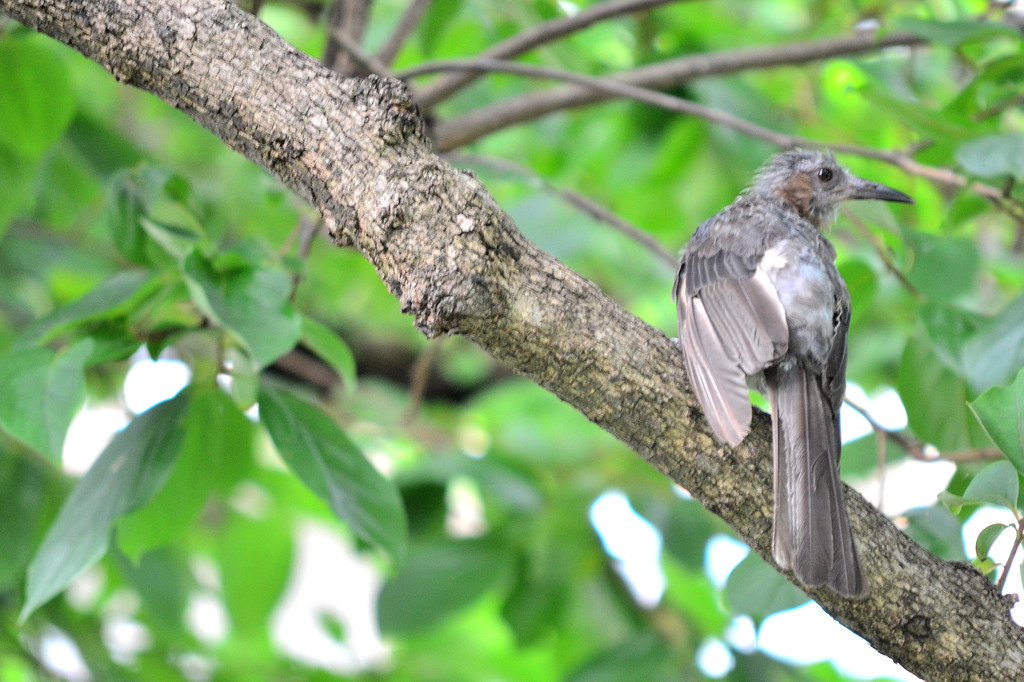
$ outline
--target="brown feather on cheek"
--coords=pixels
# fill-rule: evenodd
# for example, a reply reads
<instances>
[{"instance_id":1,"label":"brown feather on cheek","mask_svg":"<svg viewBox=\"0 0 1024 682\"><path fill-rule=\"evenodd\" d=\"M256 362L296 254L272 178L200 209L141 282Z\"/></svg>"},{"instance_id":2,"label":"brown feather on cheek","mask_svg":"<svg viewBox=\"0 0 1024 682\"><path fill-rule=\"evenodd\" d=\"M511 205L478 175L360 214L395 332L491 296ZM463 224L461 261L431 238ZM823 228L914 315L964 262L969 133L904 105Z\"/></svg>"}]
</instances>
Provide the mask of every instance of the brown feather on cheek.
<instances>
[{"instance_id":1,"label":"brown feather on cheek","mask_svg":"<svg viewBox=\"0 0 1024 682\"><path fill-rule=\"evenodd\" d=\"M801 216L817 224L816 218L811 214L810 207L813 196L814 190L811 178L805 173L798 173L790 177L777 191L778 196L795 207Z\"/></svg>"}]
</instances>

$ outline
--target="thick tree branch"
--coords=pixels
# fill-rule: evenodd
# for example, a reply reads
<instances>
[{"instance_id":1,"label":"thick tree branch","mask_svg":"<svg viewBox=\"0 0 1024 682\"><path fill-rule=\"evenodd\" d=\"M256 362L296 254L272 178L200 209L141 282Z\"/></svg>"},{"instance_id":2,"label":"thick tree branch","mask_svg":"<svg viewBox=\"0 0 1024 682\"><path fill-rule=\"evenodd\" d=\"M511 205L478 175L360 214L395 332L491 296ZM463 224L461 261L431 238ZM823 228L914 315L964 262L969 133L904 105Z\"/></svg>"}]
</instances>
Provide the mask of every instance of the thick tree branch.
<instances>
[{"instance_id":1,"label":"thick tree branch","mask_svg":"<svg viewBox=\"0 0 1024 682\"><path fill-rule=\"evenodd\" d=\"M801 64L831 57L853 55L889 47L910 46L924 43L919 37L908 33L894 33L879 37L872 33L859 33L849 36L766 47L748 48L682 57L641 67L612 77L627 84L653 90L664 90L678 87L692 79L772 66ZM467 144L489 133L557 111L600 102L612 98L615 94L581 85L570 85L527 94L486 106L448 120L436 127L434 132L436 148L445 151ZM496 57L485 53L482 57Z\"/></svg>"},{"instance_id":2,"label":"thick tree branch","mask_svg":"<svg viewBox=\"0 0 1024 682\"><path fill-rule=\"evenodd\" d=\"M71 46L110 70L119 80L145 89L178 107L316 206L336 239L356 245L374 265L388 288L426 334L464 333L509 366L552 391L635 450L725 520L761 555L770 558L771 492L770 422L760 413L748 440L734 450L715 443L688 388L679 351L665 336L626 312L596 287L529 243L473 176L453 169L430 150L412 101L399 82L377 78L343 79L289 46L263 24L225 0L126 0L99 3L80 0L0 0L0 11ZM858 495L847 490L852 522L868 575L872 595L864 601L846 601L825 590L810 592L832 615L918 675L933 680L1017 680L1024 665L1024 631L1011 621L1008 604L985 578L968 565L938 560L903 534Z\"/></svg>"},{"instance_id":3,"label":"thick tree branch","mask_svg":"<svg viewBox=\"0 0 1024 682\"><path fill-rule=\"evenodd\" d=\"M583 10L574 16L557 18L538 25L494 45L481 53L479 57L495 59L505 59L521 54L542 44L565 36L585 28L597 22L616 16L683 0L608 0ZM417 100L423 107L428 108L451 95L475 80L481 74L472 72L462 72L442 78L417 91Z\"/></svg>"}]
</instances>

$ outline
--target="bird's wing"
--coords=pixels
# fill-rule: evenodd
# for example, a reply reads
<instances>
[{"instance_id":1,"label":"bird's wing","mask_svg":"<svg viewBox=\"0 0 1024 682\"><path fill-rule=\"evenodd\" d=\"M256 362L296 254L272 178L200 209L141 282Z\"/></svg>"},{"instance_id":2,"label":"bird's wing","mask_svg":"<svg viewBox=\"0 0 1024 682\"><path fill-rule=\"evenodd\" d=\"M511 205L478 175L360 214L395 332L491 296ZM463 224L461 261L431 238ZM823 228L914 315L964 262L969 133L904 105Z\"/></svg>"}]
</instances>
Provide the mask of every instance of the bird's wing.
<instances>
[{"instance_id":1,"label":"bird's wing","mask_svg":"<svg viewBox=\"0 0 1024 682\"><path fill-rule=\"evenodd\" d=\"M840 279L837 284L838 293L835 304L834 321L834 333L831 346L826 361L822 380L825 394L829 397L837 420L841 404L844 398L846 386L846 375L848 332L851 316L851 307L849 294L844 283Z\"/></svg>"},{"instance_id":2,"label":"bird's wing","mask_svg":"<svg viewBox=\"0 0 1024 682\"><path fill-rule=\"evenodd\" d=\"M788 347L788 328L783 307L771 281L756 259L745 258L719 249L688 248L677 275L674 289L680 338L691 383L706 416L717 436L731 445L737 445L749 431L751 411L746 375L756 374L783 355Z\"/></svg>"}]
</instances>

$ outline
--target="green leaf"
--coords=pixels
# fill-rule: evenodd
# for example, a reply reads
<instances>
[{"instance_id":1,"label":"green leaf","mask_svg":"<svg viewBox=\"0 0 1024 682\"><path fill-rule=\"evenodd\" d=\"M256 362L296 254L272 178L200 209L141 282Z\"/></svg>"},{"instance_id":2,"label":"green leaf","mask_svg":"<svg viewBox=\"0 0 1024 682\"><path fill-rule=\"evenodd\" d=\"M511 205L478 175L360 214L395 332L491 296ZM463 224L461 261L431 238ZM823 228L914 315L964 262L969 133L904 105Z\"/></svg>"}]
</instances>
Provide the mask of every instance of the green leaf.
<instances>
[{"instance_id":1,"label":"green leaf","mask_svg":"<svg viewBox=\"0 0 1024 682\"><path fill-rule=\"evenodd\" d=\"M502 616L514 633L520 646L528 646L535 643L551 630L565 607L565 585L551 576L540 574L536 562L528 563L523 561L517 572L515 583L503 606Z\"/></svg>"},{"instance_id":2,"label":"green leaf","mask_svg":"<svg viewBox=\"0 0 1024 682\"><path fill-rule=\"evenodd\" d=\"M999 565L990 558L976 558L971 562L982 574L987 576L995 571L998 566Z\"/></svg>"},{"instance_id":3,"label":"green leaf","mask_svg":"<svg viewBox=\"0 0 1024 682\"><path fill-rule=\"evenodd\" d=\"M973 391L981 392L997 384L1010 383L1024 364L1024 294L1006 306L997 316L983 322L975 333L964 344L962 356L968 383Z\"/></svg>"},{"instance_id":4,"label":"green leaf","mask_svg":"<svg viewBox=\"0 0 1024 682\"><path fill-rule=\"evenodd\" d=\"M966 142L959 147L956 153L956 159L966 170L975 175L986 177L1005 175L1011 175L1019 179L1024 177L1024 134L996 134L982 137Z\"/></svg>"},{"instance_id":5,"label":"green leaf","mask_svg":"<svg viewBox=\"0 0 1024 682\"><path fill-rule=\"evenodd\" d=\"M933 554L943 559L953 561L963 561L967 558L964 551L961 521L945 507L933 505L928 507L918 508L907 511L903 516L907 519L906 534ZM961 499L943 490L939 497L946 496Z\"/></svg>"},{"instance_id":6,"label":"green leaf","mask_svg":"<svg viewBox=\"0 0 1024 682\"><path fill-rule=\"evenodd\" d=\"M1024 474L1024 370L1020 370L1011 387L994 386L970 403L970 407L989 435L1018 472Z\"/></svg>"},{"instance_id":7,"label":"green leaf","mask_svg":"<svg viewBox=\"0 0 1024 682\"><path fill-rule=\"evenodd\" d=\"M177 464L167 482L148 504L121 518L117 524L118 545L136 563L145 552L181 537L195 521L211 493L216 490L225 493L240 479L251 463L255 427L238 409L228 396L216 388L194 392L184 424L184 438Z\"/></svg>"},{"instance_id":8,"label":"green leaf","mask_svg":"<svg viewBox=\"0 0 1024 682\"><path fill-rule=\"evenodd\" d=\"M909 229L904 231L905 237L914 250L915 254L913 265L907 275L908 279L931 301L947 301L971 290L980 261L976 246L968 240L936 236Z\"/></svg>"},{"instance_id":9,"label":"green leaf","mask_svg":"<svg viewBox=\"0 0 1024 682\"><path fill-rule=\"evenodd\" d=\"M800 605L807 601L807 596L799 590L755 552L751 551L730 574L725 587L726 598L734 612L747 614L758 623L774 613Z\"/></svg>"},{"instance_id":10,"label":"green leaf","mask_svg":"<svg viewBox=\"0 0 1024 682\"><path fill-rule=\"evenodd\" d=\"M988 526L980 532L976 541L976 554L979 559L985 559L989 558L989 552L993 544L1000 534L1008 527L1006 524L997 523Z\"/></svg>"},{"instance_id":11,"label":"green leaf","mask_svg":"<svg viewBox=\"0 0 1024 682\"><path fill-rule=\"evenodd\" d=\"M195 250L186 257L183 267L193 299L202 310L223 327L235 333L249 350L260 367L266 366L293 348L300 338L301 318L290 302L292 281L284 271L227 259L220 270Z\"/></svg>"},{"instance_id":12,"label":"green leaf","mask_svg":"<svg viewBox=\"0 0 1024 682\"><path fill-rule=\"evenodd\" d=\"M355 388L357 380L356 366L354 356L348 345L330 328L316 320L307 316L303 316L302 325L302 342L306 345L322 359L329 364L340 377L347 394L351 395Z\"/></svg>"},{"instance_id":13,"label":"green leaf","mask_svg":"<svg viewBox=\"0 0 1024 682\"><path fill-rule=\"evenodd\" d=\"M0 593L17 590L27 565L47 523L66 491L59 473L40 458L27 452L8 451L0 453L0 521L0 580Z\"/></svg>"},{"instance_id":14,"label":"green leaf","mask_svg":"<svg viewBox=\"0 0 1024 682\"><path fill-rule=\"evenodd\" d=\"M414 547L400 572L385 584L378 599L380 629L391 634L408 634L425 630L476 601L502 577L508 568L508 550L497 543L487 540L445 540L432 544Z\"/></svg>"},{"instance_id":15,"label":"green leaf","mask_svg":"<svg viewBox=\"0 0 1024 682\"><path fill-rule=\"evenodd\" d=\"M959 514L963 507L974 503L960 496L944 490L939 492L937 498L940 503L944 506L953 514Z\"/></svg>"},{"instance_id":16,"label":"green leaf","mask_svg":"<svg viewBox=\"0 0 1024 682\"><path fill-rule=\"evenodd\" d=\"M332 510L359 538L385 551L396 566L402 562L406 547L407 523L400 496L394 484L380 474L328 415L309 404L284 392L264 385L260 395L260 416L283 459L310 490L329 503Z\"/></svg>"},{"instance_id":17,"label":"green leaf","mask_svg":"<svg viewBox=\"0 0 1024 682\"><path fill-rule=\"evenodd\" d=\"M910 427L917 436L943 450L954 450L970 447L972 435L969 423L973 424L967 405L967 389L964 381L942 362L926 340L916 337L908 342L900 363L897 381L897 388L907 413ZM935 390L940 385L943 390Z\"/></svg>"},{"instance_id":18,"label":"green leaf","mask_svg":"<svg viewBox=\"0 0 1024 682\"><path fill-rule=\"evenodd\" d=\"M96 287L75 301L58 309L31 325L19 338L18 345L25 346L46 343L59 334L77 325L115 318L127 313L156 291L160 285L158 281L150 279L150 274L142 270L129 270L120 272Z\"/></svg>"},{"instance_id":19,"label":"green leaf","mask_svg":"<svg viewBox=\"0 0 1024 682\"><path fill-rule=\"evenodd\" d=\"M445 31L461 10L463 4L462 0L447 0L443 2L431 2L420 23L419 37L422 44L422 48L425 53L432 54Z\"/></svg>"},{"instance_id":20,"label":"green leaf","mask_svg":"<svg viewBox=\"0 0 1024 682\"><path fill-rule=\"evenodd\" d=\"M585 662L565 678L567 682L619 682L623 680L657 680L696 679L695 670L680 671L678 662L664 639L658 636L652 631L643 631L612 648Z\"/></svg>"},{"instance_id":21,"label":"green leaf","mask_svg":"<svg viewBox=\"0 0 1024 682\"><path fill-rule=\"evenodd\" d=\"M287 515L272 514L256 519L237 513L232 515L218 540L216 551L217 562L220 566L225 602L231 617L232 627L245 638L261 643L269 641L271 611L278 602L285 587L291 570L294 544L292 520Z\"/></svg>"},{"instance_id":22,"label":"green leaf","mask_svg":"<svg viewBox=\"0 0 1024 682\"><path fill-rule=\"evenodd\" d=\"M1011 38L1018 38L1017 33L1007 25L993 22L970 20L946 21L929 20L910 17L901 17L894 22L894 29L911 32L931 42L953 47L957 47L969 41L1001 34Z\"/></svg>"},{"instance_id":23,"label":"green leaf","mask_svg":"<svg viewBox=\"0 0 1024 682\"><path fill-rule=\"evenodd\" d=\"M985 503L1015 509L1019 488L1018 474L1011 463L1005 460L995 462L986 466L971 480L962 496L964 500L974 503Z\"/></svg>"},{"instance_id":24,"label":"green leaf","mask_svg":"<svg viewBox=\"0 0 1024 682\"><path fill-rule=\"evenodd\" d=\"M33 204L32 181L36 173L39 162L31 160L12 152L0 153L0 238L6 233L11 218L20 214L29 209Z\"/></svg>"},{"instance_id":25,"label":"green leaf","mask_svg":"<svg viewBox=\"0 0 1024 682\"><path fill-rule=\"evenodd\" d=\"M164 485L177 459L184 434L182 423L190 402L188 392L183 392L174 398L159 404L136 418L122 431L118 433L68 497L32 560L27 572L26 601L21 613L22 621L43 604L67 587L72 580L104 555L109 545L111 528L118 517L143 505Z\"/></svg>"},{"instance_id":26,"label":"green leaf","mask_svg":"<svg viewBox=\"0 0 1024 682\"><path fill-rule=\"evenodd\" d=\"M76 98L65 64L50 47L33 38L0 41L0 145L30 158L37 157L62 136L73 117L76 106Z\"/></svg>"},{"instance_id":27,"label":"green leaf","mask_svg":"<svg viewBox=\"0 0 1024 682\"><path fill-rule=\"evenodd\" d=\"M86 338L58 354L48 348L16 349L0 357L0 424L9 433L44 455L55 464L60 464L65 436L72 420L84 403L86 392L84 369L94 346L91 339Z\"/></svg>"}]
</instances>

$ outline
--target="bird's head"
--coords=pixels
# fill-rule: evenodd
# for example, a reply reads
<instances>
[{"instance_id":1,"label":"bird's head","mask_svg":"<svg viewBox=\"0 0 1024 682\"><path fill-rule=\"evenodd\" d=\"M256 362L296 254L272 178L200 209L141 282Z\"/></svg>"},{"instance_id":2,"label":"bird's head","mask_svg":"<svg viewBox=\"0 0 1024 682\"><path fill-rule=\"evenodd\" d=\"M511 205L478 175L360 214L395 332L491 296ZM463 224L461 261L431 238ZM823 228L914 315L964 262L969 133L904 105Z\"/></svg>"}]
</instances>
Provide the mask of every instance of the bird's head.
<instances>
[{"instance_id":1,"label":"bird's head","mask_svg":"<svg viewBox=\"0 0 1024 682\"><path fill-rule=\"evenodd\" d=\"M884 185L859 178L840 165L829 151L795 149L777 154L771 158L759 172L752 188L752 192L778 197L794 206L800 214L818 226L826 225L833 220L839 203L846 200L871 199L907 203L913 203L913 199L907 195Z\"/></svg>"}]
</instances>

